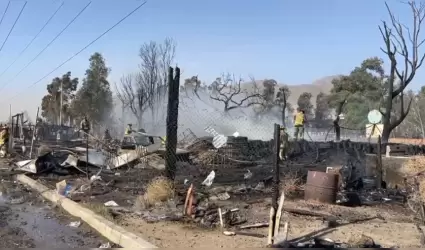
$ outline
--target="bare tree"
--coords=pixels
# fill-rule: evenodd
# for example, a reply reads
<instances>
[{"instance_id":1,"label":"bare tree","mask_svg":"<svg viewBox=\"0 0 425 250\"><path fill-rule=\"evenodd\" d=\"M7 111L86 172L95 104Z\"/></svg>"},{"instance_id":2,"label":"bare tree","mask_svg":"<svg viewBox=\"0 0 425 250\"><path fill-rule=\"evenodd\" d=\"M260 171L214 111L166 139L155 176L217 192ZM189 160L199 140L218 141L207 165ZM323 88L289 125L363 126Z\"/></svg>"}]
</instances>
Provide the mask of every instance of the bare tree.
<instances>
[{"instance_id":1,"label":"bare tree","mask_svg":"<svg viewBox=\"0 0 425 250\"><path fill-rule=\"evenodd\" d=\"M288 99L291 93L288 87L289 86L283 85L285 86L280 87L278 93L277 91L275 102L276 104L279 108L281 113L281 117L282 125L285 126L286 126L286 111L288 111L288 113L292 113L293 112L293 108L291 104L291 103L288 102Z\"/></svg>"},{"instance_id":2,"label":"bare tree","mask_svg":"<svg viewBox=\"0 0 425 250\"><path fill-rule=\"evenodd\" d=\"M152 113L152 118L154 121L159 105L158 104L165 98L167 91L167 77L168 69L174 61L176 48L176 43L170 38L166 38L161 44L155 41L151 41L142 45L139 51L139 56L141 60L138 73L126 76L121 79L121 87L116 87L117 89L118 96L123 105L128 107L138 120L140 127L142 120L142 116L149 108Z\"/></svg>"},{"instance_id":3,"label":"bare tree","mask_svg":"<svg viewBox=\"0 0 425 250\"><path fill-rule=\"evenodd\" d=\"M241 83L244 81L240 78L236 80L235 76L228 73L229 74L222 74L222 76L216 79L211 85L212 91L210 97L211 99L224 103L224 112L241 107L247 107L251 106L255 104L261 104L263 103L256 100L263 95L257 93L255 86L253 91L249 92L241 88Z\"/></svg>"},{"instance_id":4,"label":"bare tree","mask_svg":"<svg viewBox=\"0 0 425 250\"><path fill-rule=\"evenodd\" d=\"M123 106L129 108L132 113L136 118L139 126L141 126L142 122L143 113L149 108L148 102L151 98L150 92L146 91L149 86L144 86L145 82L141 81L141 76L138 74L128 74L130 75L123 76L120 81L120 87L115 85L117 91L117 95Z\"/></svg>"},{"instance_id":5,"label":"bare tree","mask_svg":"<svg viewBox=\"0 0 425 250\"><path fill-rule=\"evenodd\" d=\"M409 100L406 108L404 107L403 92L408 85L414 79L416 72L422 65L425 54L420 54L419 50L424 41L419 38L422 24L425 17L425 7L424 3L420 2L418 7L415 1L410 1L406 4L411 8L413 22L410 28L400 22L394 15L386 3L386 7L390 17L390 22L389 26L384 20L379 29L386 46L380 49L388 56L390 63L390 72L386 84L387 92L384 98L384 109L380 111L383 115L383 123L384 127L382 133L382 142L387 144L392 130L398 126L406 117L411 107L412 99ZM392 118L393 98L400 97L400 115ZM398 67L399 63L403 66Z\"/></svg>"},{"instance_id":6,"label":"bare tree","mask_svg":"<svg viewBox=\"0 0 425 250\"><path fill-rule=\"evenodd\" d=\"M149 42L142 45L139 52L139 56L141 60L139 67L140 73L140 80L146 89L144 91L148 92L150 96L149 100L147 100L148 105L152 113L152 119L154 120L159 107L158 103L165 97L167 88L167 77L168 69L174 61L176 46L175 42L170 38L166 38L162 44L152 41Z\"/></svg>"}]
</instances>

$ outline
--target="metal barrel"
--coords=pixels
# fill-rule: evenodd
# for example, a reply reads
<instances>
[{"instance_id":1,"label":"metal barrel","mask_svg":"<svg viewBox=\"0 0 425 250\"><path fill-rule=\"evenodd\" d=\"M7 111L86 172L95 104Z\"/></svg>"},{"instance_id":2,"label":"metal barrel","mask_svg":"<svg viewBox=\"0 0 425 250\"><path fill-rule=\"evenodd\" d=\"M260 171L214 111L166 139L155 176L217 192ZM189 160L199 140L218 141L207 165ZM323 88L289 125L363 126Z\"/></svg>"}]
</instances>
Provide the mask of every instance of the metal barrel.
<instances>
[{"instance_id":1,"label":"metal barrel","mask_svg":"<svg viewBox=\"0 0 425 250\"><path fill-rule=\"evenodd\" d=\"M336 198L338 186L338 175L333 173L329 173L314 171L308 171L307 179L304 196L304 200L313 200L325 203L333 204L336 202Z\"/></svg>"}]
</instances>

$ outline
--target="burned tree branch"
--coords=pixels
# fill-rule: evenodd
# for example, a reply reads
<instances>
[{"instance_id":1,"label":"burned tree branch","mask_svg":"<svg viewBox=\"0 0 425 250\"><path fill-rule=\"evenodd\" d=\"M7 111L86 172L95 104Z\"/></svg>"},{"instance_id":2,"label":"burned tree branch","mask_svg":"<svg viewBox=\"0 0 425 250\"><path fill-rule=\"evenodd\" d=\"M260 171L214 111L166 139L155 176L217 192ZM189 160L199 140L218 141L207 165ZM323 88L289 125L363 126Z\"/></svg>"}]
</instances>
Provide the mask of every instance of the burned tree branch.
<instances>
[{"instance_id":1,"label":"burned tree branch","mask_svg":"<svg viewBox=\"0 0 425 250\"><path fill-rule=\"evenodd\" d=\"M251 106L255 104L261 104L263 103L254 99L263 96L255 91L249 92L242 89L241 84L243 80L242 79L236 80L235 77L229 74L223 74L222 77L217 78L212 84L212 93L209 97L213 100L224 103L224 111L227 112L227 111L241 107L247 107Z\"/></svg>"},{"instance_id":2,"label":"burned tree branch","mask_svg":"<svg viewBox=\"0 0 425 250\"><path fill-rule=\"evenodd\" d=\"M425 4L420 1L419 7L415 1L410 1L407 3L412 13L412 25L410 28L400 22L386 3L386 8L390 18L390 25L386 21L382 21L382 26L378 27L385 45L381 50L385 53L390 61L390 72L387 81L387 92L384 98L385 111L383 113L383 121L384 127L382 137L384 143L386 143L392 130L400 124L406 117L410 109L412 100L410 100L406 110L404 110L403 97L403 92L415 77L417 71L422 65L425 58L425 54L420 54L420 49L425 41L420 38L421 28L423 22L425 18ZM391 116L393 105L393 99L398 96L401 98L402 108L400 117L391 120ZM399 80L399 84L395 83Z\"/></svg>"},{"instance_id":3,"label":"burned tree branch","mask_svg":"<svg viewBox=\"0 0 425 250\"><path fill-rule=\"evenodd\" d=\"M130 74L126 76L123 76L120 81L121 82L120 89L116 84L117 95L123 106L129 108L132 113L136 118L139 124L141 123L143 114L148 108L149 100L151 100L153 96L151 92L145 90L149 89L149 86L144 85L144 83L141 79L140 75L136 74Z\"/></svg>"},{"instance_id":4,"label":"burned tree branch","mask_svg":"<svg viewBox=\"0 0 425 250\"><path fill-rule=\"evenodd\" d=\"M174 60L176 47L174 41L170 38L166 38L163 43L158 43L155 41L151 41L142 45L139 51L140 64L139 65L139 71L135 74L124 76L121 80L121 87L116 87L118 97L124 106L129 108L130 110L136 117L139 123L141 123L143 113L150 108L152 112L153 117L158 107L158 102L165 98L167 87L167 77L168 69Z\"/></svg>"}]
</instances>

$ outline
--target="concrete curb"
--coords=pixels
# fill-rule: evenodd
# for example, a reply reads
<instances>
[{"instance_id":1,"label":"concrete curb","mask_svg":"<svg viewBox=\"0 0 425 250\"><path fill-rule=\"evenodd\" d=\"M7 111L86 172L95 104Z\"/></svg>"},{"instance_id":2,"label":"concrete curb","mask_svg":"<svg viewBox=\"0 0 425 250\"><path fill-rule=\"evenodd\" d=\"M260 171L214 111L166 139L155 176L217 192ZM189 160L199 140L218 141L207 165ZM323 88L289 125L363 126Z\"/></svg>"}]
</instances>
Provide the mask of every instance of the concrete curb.
<instances>
[{"instance_id":1,"label":"concrete curb","mask_svg":"<svg viewBox=\"0 0 425 250\"><path fill-rule=\"evenodd\" d=\"M16 177L18 181L29 186L33 189L40 193L43 197L52 202L59 205L69 213L72 215L80 218L94 229L112 242L126 248L136 249L145 248L158 248L140 237L107 220L101 216L71 200L58 194L53 190L50 189L25 175L21 174Z\"/></svg>"}]
</instances>

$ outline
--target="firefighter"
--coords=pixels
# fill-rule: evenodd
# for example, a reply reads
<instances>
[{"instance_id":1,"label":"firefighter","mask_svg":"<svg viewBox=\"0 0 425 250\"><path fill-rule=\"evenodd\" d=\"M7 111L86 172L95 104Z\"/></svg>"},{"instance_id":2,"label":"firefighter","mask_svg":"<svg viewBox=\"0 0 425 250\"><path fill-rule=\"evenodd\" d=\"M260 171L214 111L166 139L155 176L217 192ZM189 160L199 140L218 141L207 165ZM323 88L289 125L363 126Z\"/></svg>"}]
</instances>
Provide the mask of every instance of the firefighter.
<instances>
[{"instance_id":1,"label":"firefighter","mask_svg":"<svg viewBox=\"0 0 425 250\"><path fill-rule=\"evenodd\" d=\"M128 124L126 130L125 131L125 135L129 135L133 132L132 125L133 124Z\"/></svg>"},{"instance_id":2,"label":"firefighter","mask_svg":"<svg viewBox=\"0 0 425 250\"><path fill-rule=\"evenodd\" d=\"M109 129L106 129L104 135L104 139L107 143L108 142L112 140L112 138L110 134Z\"/></svg>"},{"instance_id":3,"label":"firefighter","mask_svg":"<svg viewBox=\"0 0 425 250\"><path fill-rule=\"evenodd\" d=\"M9 129L7 125L1 127L0 138L0 150L2 151L2 155L3 157L7 155L8 151L9 135Z\"/></svg>"},{"instance_id":4,"label":"firefighter","mask_svg":"<svg viewBox=\"0 0 425 250\"><path fill-rule=\"evenodd\" d=\"M88 120L87 116L84 116L84 117L80 124L80 131L81 129L84 133L84 138L88 137L88 135L90 131L91 128L90 123Z\"/></svg>"},{"instance_id":5,"label":"firefighter","mask_svg":"<svg viewBox=\"0 0 425 250\"><path fill-rule=\"evenodd\" d=\"M287 154L289 147L289 136L287 132L286 133L286 128L283 126L281 126L280 129L280 147L279 156L282 161L287 159Z\"/></svg>"},{"instance_id":6,"label":"firefighter","mask_svg":"<svg viewBox=\"0 0 425 250\"><path fill-rule=\"evenodd\" d=\"M295 140L298 140L298 138L304 139L304 132L305 116L305 111L298 107L296 115L294 117L294 134Z\"/></svg>"},{"instance_id":7,"label":"firefighter","mask_svg":"<svg viewBox=\"0 0 425 250\"><path fill-rule=\"evenodd\" d=\"M165 136L164 136L160 138L161 140L161 144L164 148L166 145L167 137Z\"/></svg>"}]
</instances>

